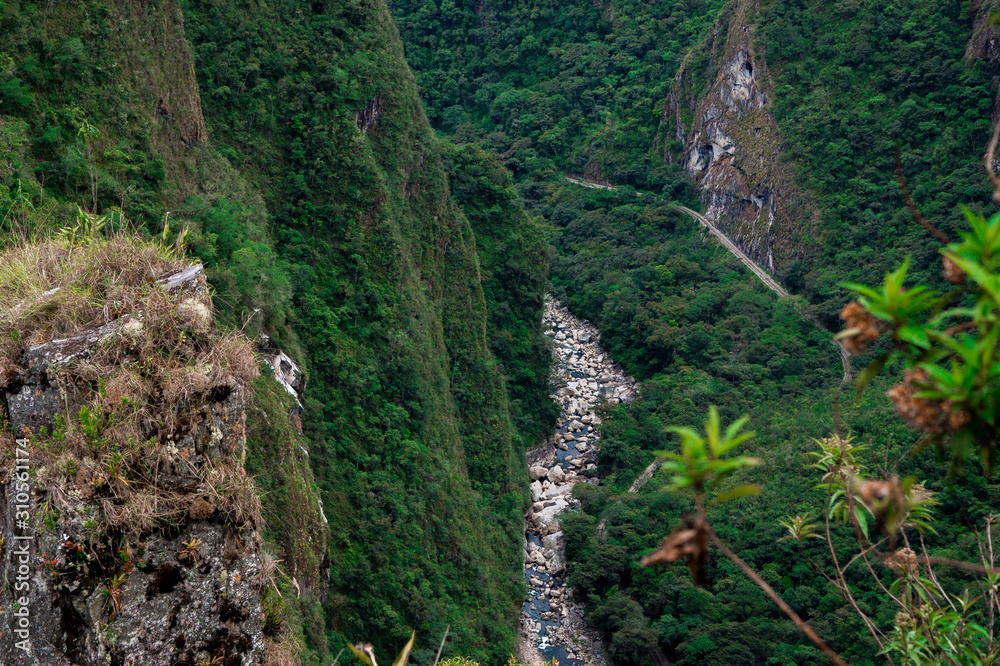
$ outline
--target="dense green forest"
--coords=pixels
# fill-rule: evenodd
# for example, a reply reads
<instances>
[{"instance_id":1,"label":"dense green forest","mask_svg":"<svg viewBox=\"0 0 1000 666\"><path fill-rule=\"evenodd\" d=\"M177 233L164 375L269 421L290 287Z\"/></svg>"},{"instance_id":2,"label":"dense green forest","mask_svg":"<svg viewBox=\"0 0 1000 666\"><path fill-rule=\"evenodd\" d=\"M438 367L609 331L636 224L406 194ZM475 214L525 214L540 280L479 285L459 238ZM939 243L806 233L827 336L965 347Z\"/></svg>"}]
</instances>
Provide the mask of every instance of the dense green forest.
<instances>
[{"instance_id":1,"label":"dense green forest","mask_svg":"<svg viewBox=\"0 0 1000 666\"><path fill-rule=\"evenodd\" d=\"M415 72L431 125L460 142L474 141L500 155L517 180L542 178L557 169L657 190L673 182L668 170L651 151L661 104L668 93L674 73L691 46L698 42L724 3L719 1L683 0L660 3L637 1L606 3L513 2L487 6L400 0L389 4L406 47L407 60Z\"/></svg>"},{"instance_id":2,"label":"dense green forest","mask_svg":"<svg viewBox=\"0 0 1000 666\"><path fill-rule=\"evenodd\" d=\"M965 57L976 9L969 3L863 3L809 4L774 1L762 3L757 18L760 41L774 79L775 93L774 113L789 148L787 157L796 167L798 179L817 197L822 217L820 253L784 268L782 277L793 292L806 294L831 326L848 296L836 286L842 281L874 283L906 257L912 257L911 275L922 283L940 285L939 258L930 236L913 222L901 200L894 172L894 146L899 144L903 173L923 217L953 239L964 226L959 204L986 211L989 191L981 161L989 138L996 85L993 63Z\"/></svg>"},{"instance_id":3,"label":"dense green forest","mask_svg":"<svg viewBox=\"0 0 1000 666\"><path fill-rule=\"evenodd\" d=\"M979 160L987 143L996 81L992 63L965 57L977 10L968 3L814 3L765 0L749 6L757 54L766 58L771 80L764 81L794 175L816 200L820 221L795 241L810 252L779 268L778 276L797 297L779 300L670 204L694 202L698 195L677 165L684 155L669 114L661 113L670 93L698 100L718 76L721 53L709 48L736 5L607 3L555 9L543 4L466 7L450 4L396 2L392 6L433 125L456 142L473 142L497 153L512 172L530 213L544 216L553 231L552 289L575 313L599 325L603 345L644 383L637 402L614 410L604 425L599 467L609 476L600 488L580 487L583 511L564 520L572 586L590 599L588 619L608 634L611 655L620 663L648 663L652 647L678 664L825 663L825 659L730 562L710 560L707 587L695 587L686 572L645 570L637 562L692 506L657 490L663 480L637 495L622 494L656 450L676 446L665 425L699 425L709 405L717 405L726 421L747 413L757 435L745 451L764 461L741 478L762 484L763 494L722 509L718 531L851 663L879 663L879 649L841 595L804 561L794 543L777 544L784 516L817 509L816 479L806 471L818 439L842 428L870 447L867 466L898 462L897 472L916 475L939 493L939 535L927 539L931 550L961 559L976 559L975 537L999 490L974 460L954 487L947 485L948 466L930 454L905 455L920 437L899 420L885 392L902 370L896 364L856 402L850 385L842 388L835 346L808 319L839 329L838 311L852 298L841 282L874 283L909 255L911 284L944 285L936 240L914 223L901 198L893 154L898 143L904 175L923 216L952 239L966 226L958 205L988 211L988 182ZM849 578L866 612L884 627L891 627L896 609L866 572ZM619 186L613 191L582 188L565 182L563 173L578 173ZM943 577L948 591L957 592L973 578L953 571ZM861 369L888 347L885 341L854 362ZM685 68L684 90L671 86L679 67ZM852 536L837 533L837 548L850 549ZM595 529L602 519L608 523L605 541Z\"/></svg>"},{"instance_id":4,"label":"dense green forest","mask_svg":"<svg viewBox=\"0 0 1000 666\"><path fill-rule=\"evenodd\" d=\"M548 358L539 327L547 266L544 230L523 208L507 174L494 158L474 148L456 149L436 139L428 126L394 26L382 4L285 2L250 9L236 3L160 2L137 5L94 1L72 5L13 1L0 5L0 138L3 169L0 193L5 242L69 225L77 204L95 213L120 212L137 233L157 235L168 225L169 241L186 227L188 249L207 267L219 316L225 324L271 335L307 372L301 434L273 419L290 406L270 385L257 383L258 405L249 411L249 466L264 491L268 544L283 561L284 616L300 663L329 663L344 639L373 641L379 653L395 651L415 628L422 637L439 636L451 625L447 650L498 662L510 654L522 589L520 524L526 493L522 448L547 430L555 413L547 394ZM413 655L422 664L433 657L429 637ZM322 496L325 518L311 511L316 494Z\"/></svg>"},{"instance_id":5,"label":"dense green forest","mask_svg":"<svg viewBox=\"0 0 1000 666\"><path fill-rule=\"evenodd\" d=\"M826 663L826 658L813 648L769 600L728 562L709 561L707 587L695 587L686 571L655 572L638 565L639 555L653 548L691 506L690 502L659 491L666 478L655 479L638 495L624 492L656 451L676 446L666 425L699 424L710 404L729 422L746 413L757 436L740 450L764 461L734 481L760 483L764 493L715 511L715 525L723 537L782 594L850 664L879 663L878 648L851 609L821 575L804 562L795 543L775 544L785 531L778 521L790 515L816 511L822 497L812 489L820 479L809 470L817 440L833 433L837 422L871 449L865 462L870 468L898 461L897 473L925 479L928 488L940 494L938 534L926 542L936 553L958 559L977 559L975 533L1000 497L1000 486L985 479L978 461L970 461L964 479L948 488L948 465L929 453L907 456L919 437L898 418L884 391L897 380L898 367L855 402L852 386L840 387L841 365L829 335L801 317L815 309L799 297L777 299L735 259L697 228L695 222L652 198L625 192L594 191L566 184L541 203L543 212L559 206L576 210L554 234L557 256L552 279L555 294L602 329L602 342L642 383L640 397L628 407L617 407L605 423L598 465L607 478L600 488L579 487L583 511L564 519L571 586L590 599L588 618L609 635L611 655L620 663L645 663L650 648L659 647L674 664ZM862 570L849 580L871 616L890 628L898 608ZM956 593L973 578L950 571L941 577ZM846 528L836 536L845 553L852 547L853 534ZM597 537L597 523L607 521L606 542ZM883 569L887 586L894 575Z\"/></svg>"},{"instance_id":6,"label":"dense green forest","mask_svg":"<svg viewBox=\"0 0 1000 666\"><path fill-rule=\"evenodd\" d=\"M821 506L807 454L836 429L869 446L864 463L920 477L941 502L928 547L937 555L975 560L976 537L1000 490L973 457L950 486L947 463L928 452L909 454L920 435L898 418L886 394L904 368L892 362L859 399L841 380L840 359L827 331L852 295L842 282L873 283L910 256L909 284L943 285L938 246L905 207L894 171L897 144L904 176L924 217L953 240L966 226L958 205L989 211L989 185L981 166L996 88L994 64L965 54L974 25L986 25L977 3L675 0L508 0L493 5L436 0L240 3L203 0L59 3L11 0L0 5L0 244L53 232L76 220L77 208L113 216L114 228L174 242L185 227L188 252L205 263L222 325L269 335L307 374L300 430L283 416L293 409L289 396L261 377L248 416L248 469L264 493L265 543L282 561L283 622L300 664L330 664L344 641L371 640L378 655L395 653L416 628L415 664L433 663L437 639L450 627L445 652L503 664L513 651L523 592L523 514L529 503L523 450L549 435L558 409L548 398L550 347L541 332L542 295L547 290L602 331L602 344L643 386L637 401L607 411L598 463L603 483L576 489L582 509L563 519L571 587L589 600L587 620L604 632L616 664L646 664L660 651L674 664L821 664L825 657L726 559L710 558L702 588L682 569L645 569L637 563L693 508L687 499L661 492L662 477L634 495L624 491L657 451L678 447L669 425L700 425L711 404L727 423L746 413L757 435L740 449L762 461L731 481L760 483L763 493L712 510L717 532L852 664L881 663L878 648L844 598L804 558L777 521ZM698 186L682 168L686 149L665 109L672 97L691 109L722 71L726 26L737 5L746 12L767 94L790 168L819 211L816 223L791 240L803 251L776 274L795 296L780 300L672 204L698 207ZM856 568L848 574L856 600L879 627L891 627L896 609L872 577ZM891 347L887 335L855 360L855 372ZM940 583L956 594L974 577L948 569ZM613 184L615 189L591 189L569 183L567 173ZM837 549L848 553L853 537L847 527L834 533Z\"/></svg>"}]
</instances>

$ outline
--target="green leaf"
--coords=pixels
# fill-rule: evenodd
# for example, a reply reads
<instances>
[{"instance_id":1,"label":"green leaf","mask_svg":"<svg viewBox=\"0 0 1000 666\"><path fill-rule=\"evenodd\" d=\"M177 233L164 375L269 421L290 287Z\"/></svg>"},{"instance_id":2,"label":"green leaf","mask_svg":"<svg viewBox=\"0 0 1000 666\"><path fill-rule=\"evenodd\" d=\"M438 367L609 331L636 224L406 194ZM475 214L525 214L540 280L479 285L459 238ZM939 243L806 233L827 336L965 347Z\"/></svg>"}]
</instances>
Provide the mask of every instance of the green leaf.
<instances>
[{"instance_id":1,"label":"green leaf","mask_svg":"<svg viewBox=\"0 0 1000 666\"><path fill-rule=\"evenodd\" d=\"M869 535L867 518L861 504L855 507L855 514L858 524L867 539Z\"/></svg>"},{"instance_id":2,"label":"green leaf","mask_svg":"<svg viewBox=\"0 0 1000 666\"><path fill-rule=\"evenodd\" d=\"M838 285L874 300L881 300L881 295L876 291L867 286L855 283L841 283Z\"/></svg>"},{"instance_id":3,"label":"green leaf","mask_svg":"<svg viewBox=\"0 0 1000 666\"><path fill-rule=\"evenodd\" d=\"M926 332L922 327L915 325L907 325L898 328L896 332L897 337L902 340L910 343L919 347L926 348L930 347L930 341Z\"/></svg>"},{"instance_id":4,"label":"green leaf","mask_svg":"<svg viewBox=\"0 0 1000 666\"><path fill-rule=\"evenodd\" d=\"M744 497L759 495L761 492L761 488L754 484L741 484L725 492L718 495L712 500L711 505L716 505L721 504Z\"/></svg>"},{"instance_id":5,"label":"green leaf","mask_svg":"<svg viewBox=\"0 0 1000 666\"><path fill-rule=\"evenodd\" d=\"M409 640L397 657L391 666L406 666L415 641L415 631L413 631Z\"/></svg>"},{"instance_id":6,"label":"green leaf","mask_svg":"<svg viewBox=\"0 0 1000 666\"><path fill-rule=\"evenodd\" d=\"M718 411L714 405L710 405L709 414L705 424L706 437L709 443L710 451L714 454L718 456L720 427L720 421Z\"/></svg>"}]
</instances>

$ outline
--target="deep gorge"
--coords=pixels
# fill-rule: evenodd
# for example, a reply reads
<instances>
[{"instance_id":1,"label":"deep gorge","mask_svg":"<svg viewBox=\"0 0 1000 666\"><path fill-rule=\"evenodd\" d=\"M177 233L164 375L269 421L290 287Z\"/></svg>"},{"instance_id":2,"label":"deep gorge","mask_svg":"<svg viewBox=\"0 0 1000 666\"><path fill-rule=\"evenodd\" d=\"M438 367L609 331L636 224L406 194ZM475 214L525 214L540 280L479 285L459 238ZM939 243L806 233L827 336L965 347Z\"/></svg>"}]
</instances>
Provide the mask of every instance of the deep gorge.
<instances>
[{"instance_id":1,"label":"deep gorge","mask_svg":"<svg viewBox=\"0 0 1000 666\"><path fill-rule=\"evenodd\" d=\"M850 359L830 342L853 283L875 284L909 256L907 284L950 289L934 237L912 220L896 174L896 162L925 221L953 241L969 226L960 206L985 215L994 209L983 161L999 84L992 3L712 0L461 3L431 0L242 3L193 1L0 2L0 315L0 479L13 497L21 407L34 385L46 409L31 434L43 468L33 473L31 521L42 545L34 552L32 616L57 618L38 628L51 664L327 664L352 660L344 645L368 641L384 664L416 633L411 664L537 662L523 644L544 633L540 657L568 664L821 664L825 657L724 557L708 556L699 586L681 563L664 570L638 564L694 511L656 468L654 451L678 451L677 426L700 428L711 405L727 424L746 414L757 435L739 450L760 462L726 481L761 485L761 493L712 509L714 529L852 664L881 663L879 644L848 602L804 557L779 522L812 508L816 443L838 432L865 444L868 472L919 478L940 502L927 551L945 558L976 559L976 535L1000 496L980 457L912 453L920 439L887 396L906 368L891 360L860 396L845 382L900 342L885 335ZM159 317L157 283L172 262L202 266L206 280L194 303L162 304L164 326L118 331L125 317ZM33 367L32 354L93 329L105 345L46 375ZM859 606L883 632L893 631L897 608L873 579L851 579ZM704 215L780 286L776 295L684 211ZM8 644L19 600L0 592L0 654L6 663L31 663ZM219 433L235 430L224 455L206 414L235 395L246 397ZM229 336L247 343L239 374L221 362ZM948 569L940 587L957 595L971 578ZM17 575L9 529L0 562L8 580ZM849 551L853 533L843 526L828 550ZM146 256L158 258L133 270L120 267ZM212 464L230 486L210 484Z\"/></svg>"}]
</instances>

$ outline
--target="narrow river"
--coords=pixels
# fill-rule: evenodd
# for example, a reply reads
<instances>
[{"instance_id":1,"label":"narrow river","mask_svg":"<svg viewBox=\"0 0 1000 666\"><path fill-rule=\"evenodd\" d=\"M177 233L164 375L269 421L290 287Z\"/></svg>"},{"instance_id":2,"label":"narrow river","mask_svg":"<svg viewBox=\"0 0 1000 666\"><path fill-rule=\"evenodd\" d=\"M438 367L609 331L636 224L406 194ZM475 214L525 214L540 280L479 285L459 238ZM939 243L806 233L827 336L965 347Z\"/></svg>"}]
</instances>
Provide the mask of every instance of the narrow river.
<instances>
[{"instance_id":1,"label":"narrow river","mask_svg":"<svg viewBox=\"0 0 1000 666\"><path fill-rule=\"evenodd\" d=\"M601 399L613 404L634 400L637 388L636 381L625 375L596 342L600 334L594 326L573 316L558 302L547 298L543 319L546 335L554 340L553 370L554 392L552 397L562 408L556 431L546 442L527 452L533 504L525 523L525 576L530 590L522 609L519 643L520 658L529 666L555 661L562 666L587 666L607 663L598 634L583 623L583 602L575 598L565 584L566 573L563 538L559 517L565 511L575 509L579 504L572 496L573 486L579 483L600 484L596 472L600 418L594 411Z\"/></svg>"}]
</instances>

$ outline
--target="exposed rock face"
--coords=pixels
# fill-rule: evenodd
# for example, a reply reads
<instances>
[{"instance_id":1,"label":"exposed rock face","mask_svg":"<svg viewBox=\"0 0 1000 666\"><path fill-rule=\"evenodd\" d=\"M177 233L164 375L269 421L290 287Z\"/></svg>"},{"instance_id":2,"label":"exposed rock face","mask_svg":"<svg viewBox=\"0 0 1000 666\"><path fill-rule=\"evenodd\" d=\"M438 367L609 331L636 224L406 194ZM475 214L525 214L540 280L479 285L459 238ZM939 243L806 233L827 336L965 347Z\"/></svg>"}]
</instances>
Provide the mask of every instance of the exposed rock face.
<instances>
[{"instance_id":1,"label":"exposed rock face","mask_svg":"<svg viewBox=\"0 0 1000 666\"><path fill-rule=\"evenodd\" d=\"M524 663L533 666L548 662L556 656L561 664L606 664L598 634L583 623L583 607L564 585L565 567L564 548L559 516L566 510L580 505L571 495L576 483L597 483L596 466L599 437L596 427L601 420L593 410L602 399L614 403L631 401L636 397L637 383L623 373L598 346L599 333L595 327L576 318L557 302L547 298L544 315L546 335L556 341L554 374L558 385L552 397L563 407L563 413L557 424L558 430L548 441L528 452L531 496L534 503L526 518L525 571L529 586L529 597L523 606L518 654Z\"/></svg>"},{"instance_id":2,"label":"exposed rock face","mask_svg":"<svg viewBox=\"0 0 1000 666\"><path fill-rule=\"evenodd\" d=\"M780 159L782 145L777 126L769 107L772 94L764 57L755 51L753 40L754 26L748 23L748 13L754 9L754 0L735 0L720 16L709 44L718 73L708 93L699 98L694 81L700 73L683 66L677 74L662 122L674 129L674 138L683 145L682 161L689 173L696 178L707 218L754 260L773 273L801 254L802 227L813 224L815 207L794 181L791 171Z\"/></svg>"},{"instance_id":3,"label":"exposed rock face","mask_svg":"<svg viewBox=\"0 0 1000 666\"><path fill-rule=\"evenodd\" d=\"M276 347L270 337L262 335L258 340L258 349L262 357L271 367L275 378L296 401L301 412L303 408L299 399L305 388L305 378L297 364L286 354Z\"/></svg>"},{"instance_id":4,"label":"exposed rock face","mask_svg":"<svg viewBox=\"0 0 1000 666\"><path fill-rule=\"evenodd\" d=\"M5 636L18 639L0 641L0 662L12 666L35 664L55 665L144 664L168 666L197 663L195 655L211 653L228 655L223 663L261 664L263 648L260 583L264 574L255 534L230 530L209 522L195 522L173 539L157 533L147 538L143 551L122 552L75 550L76 543L85 541L92 512L89 503L69 496L54 496L36 492L34 515L38 521L32 530L20 530L15 519L14 482L0 488L0 500L6 508L0 516L0 533L6 540L5 567L9 580L27 583L29 655L16 645L25 638L17 635L19 607L8 593L0 598L0 625ZM101 574L106 561L128 558L133 566L119 586ZM22 550L26 545L30 574L23 582L18 576ZM198 546L189 555L184 542ZM34 536L32 541L21 540L20 536Z\"/></svg>"},{"instance_id":5,"label":"exposed rock face","mask_svg":"<svg viewBox=\"0 0 1000 666\"><path fill-rule=\"evenodd\" d=\"M988 2L975 2L970 9L973 21L973 31L964 55L967 60L981 60L994 79L995 84L1000 78L1000 37L996 23L992 19L997 9L997 1ZM991 119L995 124L1000 116L1000 90L994 95L994 103Z\"/></svg>"},{"instance_id":6,"label":"exposed rock face","mask_svg":"<svg viewBox=\"0 0 1000 666\"><path fill-rule=\"evenodd\" d=\"M3 374L11 379L0 388L14 432L23 439L0 445L0 566L11 585L0 592L0 663L11 666L126 664L189 666L213 658L220 664L245 665L262 663L265 637L262 591L270 585L270 566L261 552L254 519L235 515L247 506L217 506L220 488L247 482L241 465L245 452L246 391L239 380L226 375L211 384L209 369L196 367L178 386L192 395L190 408L168 431L154 421L144 424L131 448L119 448L124 464L116 469L113 456L101 458L67 453L52 456L48 448L76 432L61 433L59 427L86 405L88 361L114 336L132 337L143 313L131 313L93 330L33 347L24 354L21 365ZM190 310L192 326L203 332L212 320L204 276L199 266L163 286L176 294L177 307ZM122 445L101 439L97 419L111 418L104 414L88 425L97 433L85 440L105 451ZM152 479L126 478L141 467ZM123 487L136 488L127 500L119 493ZM149 528L133 530L145 519Z\"/></svg>"}]
</instances>

